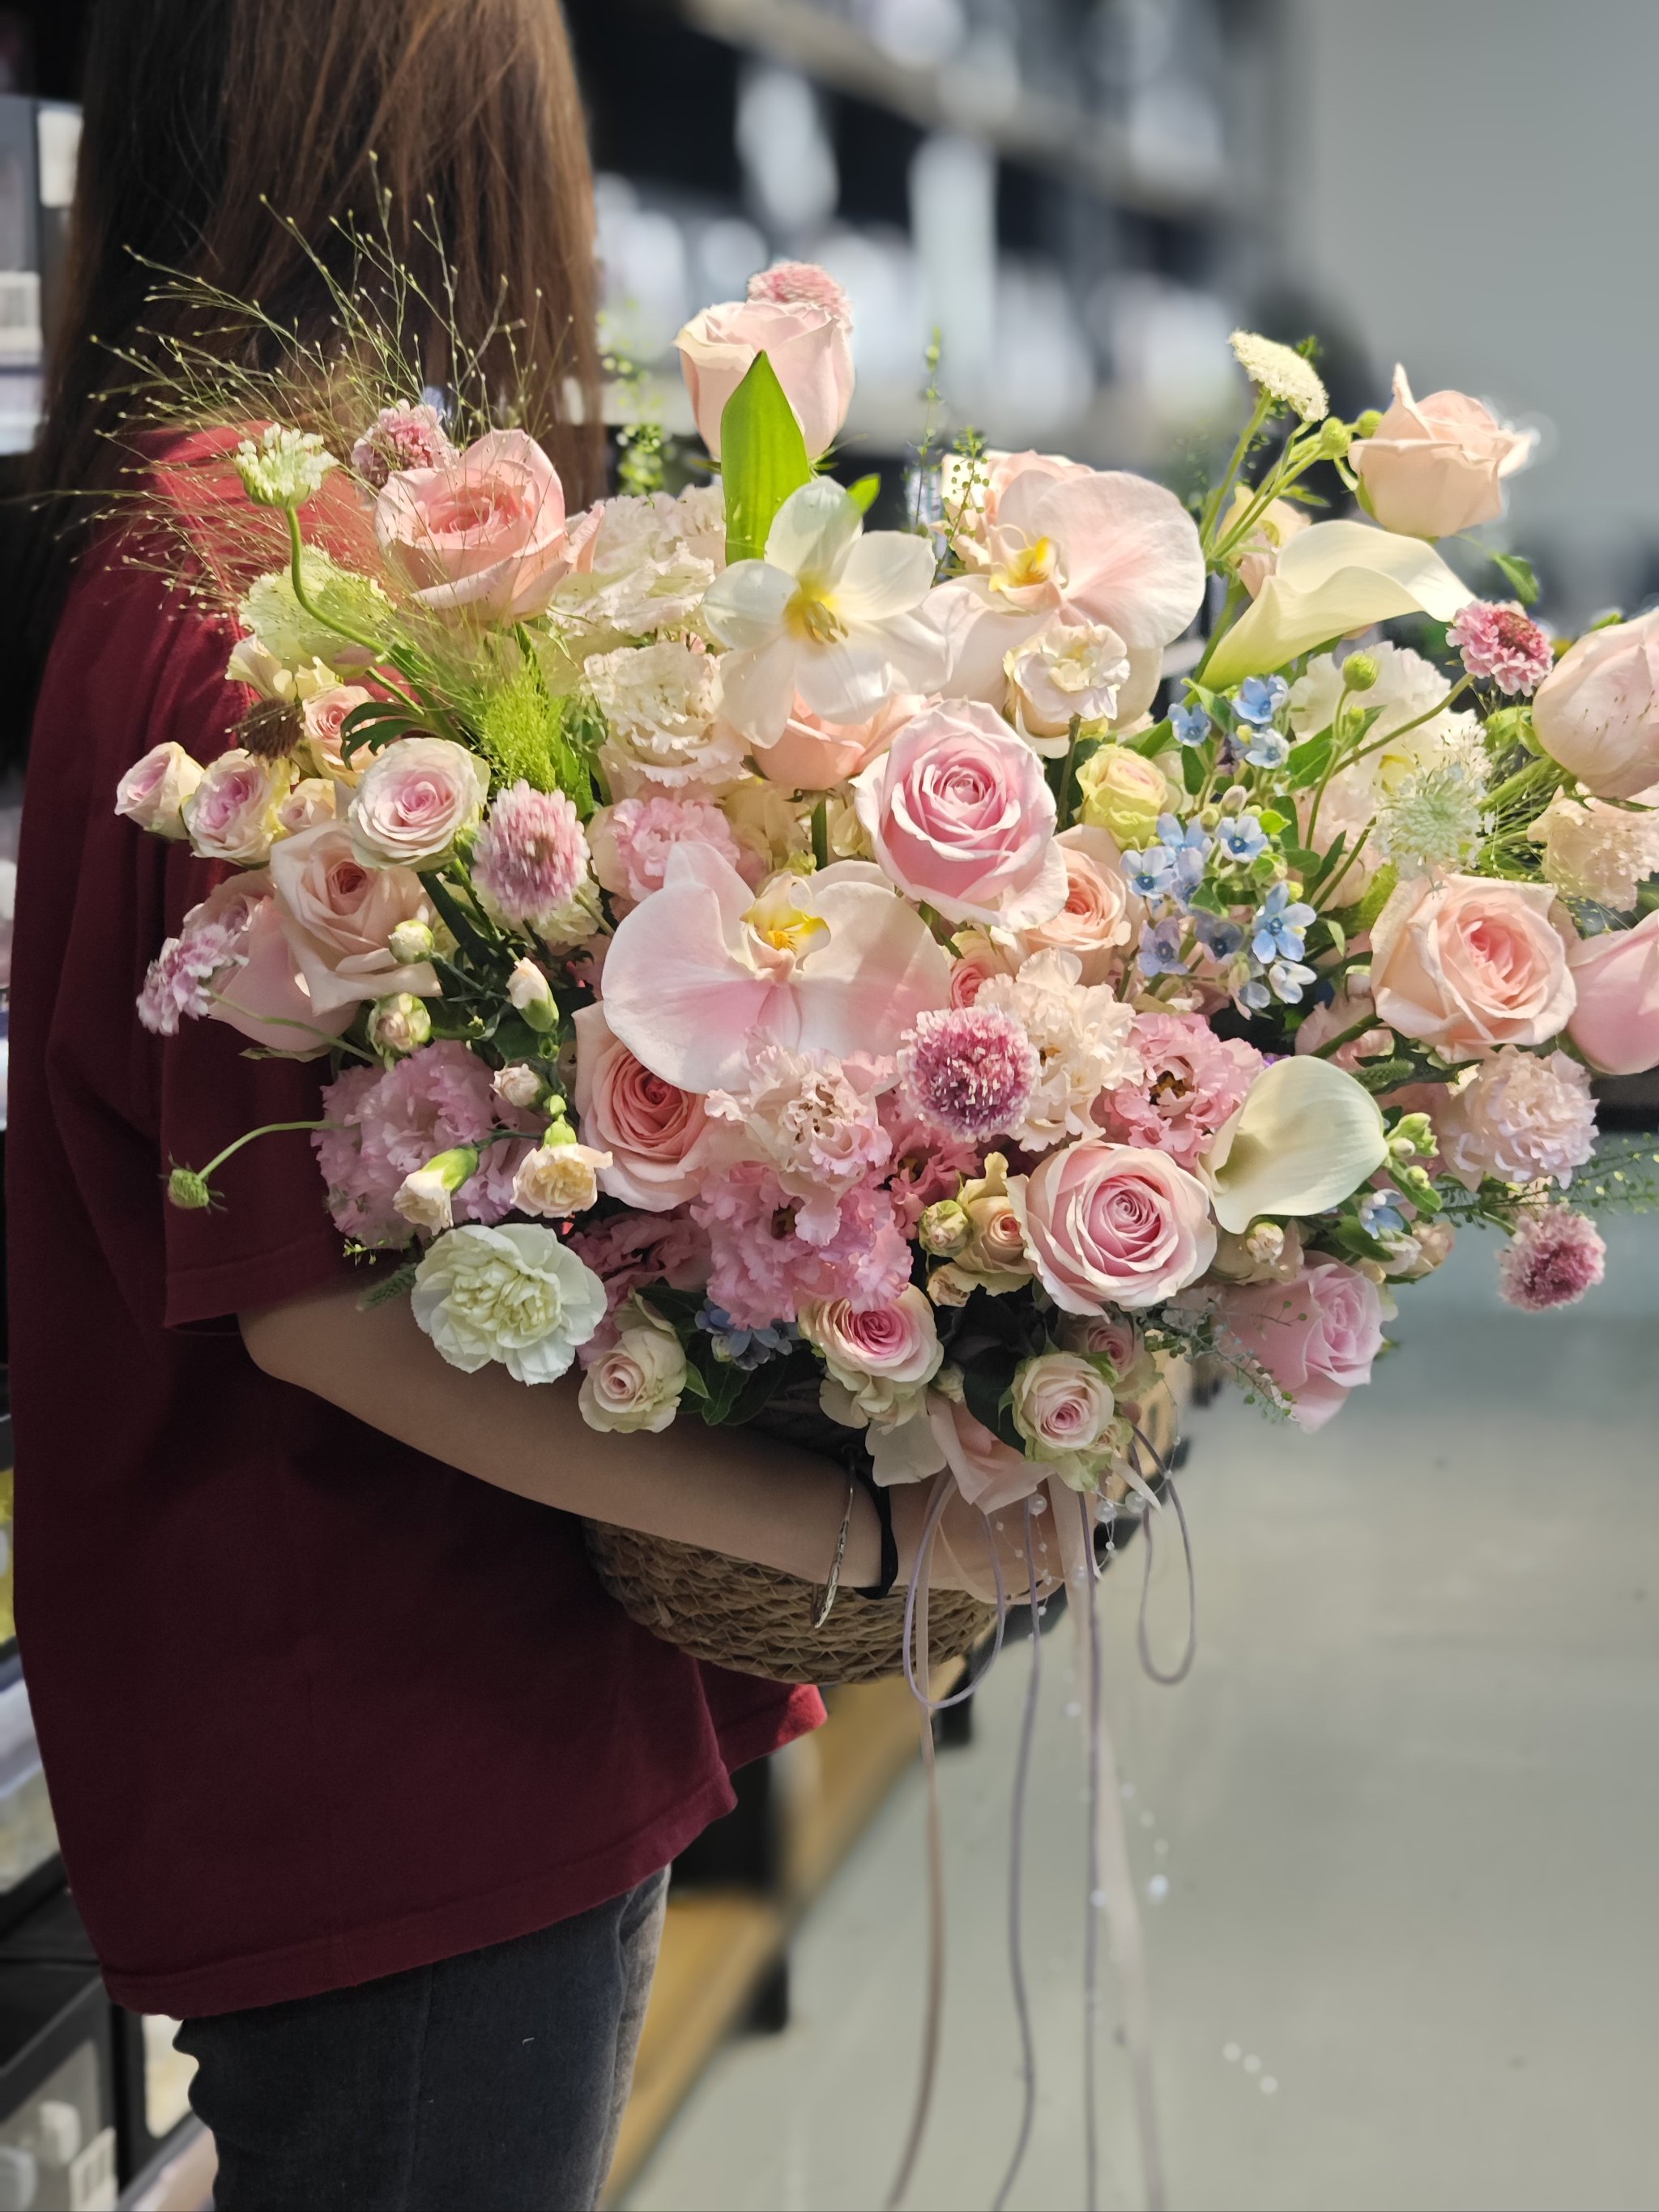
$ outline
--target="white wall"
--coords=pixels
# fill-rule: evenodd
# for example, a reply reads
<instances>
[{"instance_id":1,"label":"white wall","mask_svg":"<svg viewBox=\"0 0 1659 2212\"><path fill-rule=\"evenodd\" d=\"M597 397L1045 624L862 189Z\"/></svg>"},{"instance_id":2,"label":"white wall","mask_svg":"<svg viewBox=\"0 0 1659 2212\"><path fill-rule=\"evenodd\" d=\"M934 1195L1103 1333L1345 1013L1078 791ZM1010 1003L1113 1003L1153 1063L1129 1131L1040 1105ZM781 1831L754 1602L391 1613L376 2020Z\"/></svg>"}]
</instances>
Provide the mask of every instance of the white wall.
<instances>
[{"instance_id":1,"label":"white wall","mask_svg":"<svg viewBox=\"0 0 1659 2212\"><path fill-rule=\"evenodd\" d=\"M1640 552L1659 552L1659 149L1654 124L1659 73L1658 0L1285 0L1283 131L1273 200L1285 272L1340 305L1382 373L1401 358L1419 392L1451 385L1496 401L1513 417L1545 420L1544 458L1513 490L1513 537L1563 555L1568 614L1629 594Z\"/></svg>"}]
</instances>

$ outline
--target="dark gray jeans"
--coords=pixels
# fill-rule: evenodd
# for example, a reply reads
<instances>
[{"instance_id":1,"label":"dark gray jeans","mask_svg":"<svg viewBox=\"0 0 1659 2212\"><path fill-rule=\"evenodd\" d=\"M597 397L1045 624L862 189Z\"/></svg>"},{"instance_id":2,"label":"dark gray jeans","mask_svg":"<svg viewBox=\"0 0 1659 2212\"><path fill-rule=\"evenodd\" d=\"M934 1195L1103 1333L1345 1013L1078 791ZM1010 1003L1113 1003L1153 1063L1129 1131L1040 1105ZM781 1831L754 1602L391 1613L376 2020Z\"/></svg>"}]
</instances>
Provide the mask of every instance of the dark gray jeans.
<instances>
[{"instance_id":1,"label":"dark gray jeans","mask_svg":"<svg viewBox=\"0 0 1659 2212\"><path fill-rule=\"evenodd\" d=\"M660 1935L667 1877L663 1872L621 1898L525 1938L320 1996L185 2022L176 2045L199 2062L191 2102L217 2141L217 2212L591 2212L606 2176L623 2106Z\"/></svg>"}]
</instances>

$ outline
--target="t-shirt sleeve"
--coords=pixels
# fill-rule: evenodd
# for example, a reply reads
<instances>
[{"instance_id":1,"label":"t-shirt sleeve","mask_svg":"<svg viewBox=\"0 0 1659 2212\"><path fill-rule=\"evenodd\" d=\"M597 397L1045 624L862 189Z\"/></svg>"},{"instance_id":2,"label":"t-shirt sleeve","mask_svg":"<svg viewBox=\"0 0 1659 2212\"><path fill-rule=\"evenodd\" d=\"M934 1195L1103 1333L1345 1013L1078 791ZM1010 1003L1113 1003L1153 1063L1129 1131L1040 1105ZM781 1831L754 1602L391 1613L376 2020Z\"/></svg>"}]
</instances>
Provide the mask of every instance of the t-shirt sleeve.
<instances>
[{"instance_id":1,"label":"t-shirt sleeve","mask_svg":"<svg viewBox=\"0 0 1659 2212\"><path fill-rule=\"evenodd\" d=\"M262 1055L239 1031L214 1018L185 1018L173 1037L153 1036L138 1020L135 1003L148 964L185 916L228 872L114 815L114 787L124 769L154 745L172 738L204 763L227 747L246 696L223 673L234 632L223 619L131 571L115 571L71 599L59 650L83 649L80 684L89 721L82 865L52 1030L55 1071L70 1091L78 1086L126 1141L92 1145L104 1183L102 1238L131 1299L161 1294L163 1322L176 1328L223 1323L240 1310L283 1301L349 1274L351 1266L325 1209L325 1191L308 1132L295 1129L257 1138L211 1173L212 1207L181 1210L167 1200L165 1178L174 1165L201 1170L239 1136L269 1125L319 1121L330 1063ZM132 1209L160 1209L147 1233ZM155 1285L154 1254L161 1250L163 1282Z\"/></svg>"}]
</instances>

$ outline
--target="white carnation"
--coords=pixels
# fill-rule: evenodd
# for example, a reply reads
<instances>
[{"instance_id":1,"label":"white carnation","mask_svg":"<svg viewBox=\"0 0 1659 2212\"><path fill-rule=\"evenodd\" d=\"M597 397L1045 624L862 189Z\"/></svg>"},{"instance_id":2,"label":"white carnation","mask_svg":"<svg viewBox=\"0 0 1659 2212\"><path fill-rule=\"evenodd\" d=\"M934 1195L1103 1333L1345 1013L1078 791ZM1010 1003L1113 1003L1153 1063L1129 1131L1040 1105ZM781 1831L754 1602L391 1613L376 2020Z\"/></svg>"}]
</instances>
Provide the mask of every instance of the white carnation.
<instances>
[{"instance_id":1,"label":"white carnation","mask_svg":"<svg viewBox=\"0 0 1659 2212\"><path fill-rule=\"evenodd\" d=\"M609 731L601 757L615 797L636 795L647 788L672 789L695 782L706 791L732 781L743 772L743 746L735 732L715 726L720 696L717 658L690 644L666 641L587 657L584 674Z\"/></svg>"},{"instance_id":2,"label":"white carnation","mask_svg":"<svg viewBox=\"0 0 1659 2212\"><path fill-rule=\"evenodd\" d=\"M1595 797L1580 802L1559 793L1547 810L1533 823L1528 835L1544 848L1545 874L1560 890L1624 912L1636 907L1639 885L1659 872L1659 809L1617 806Z\"/></svg>"},{"instance_id":3,"label":"white carnation","mask_svg":"<svg viewBox=\"0 0 1659 2212\"><path fill-rule=\"evenodd\" d=\"M581 627L628 636L646 635L684 625L693 616L717 570L702 545L687 544L687 532L693 526L678 501L659 493L649 497L623 496L605 502L588 564L560 584L549 609L555 623L573 630Z\"/></svg>"},{"instance_id":4,"label":"white carnation","mask_svg":"<svg viewBox=\"0 0 1659 2212\"><path fill-rule=\"evenodd\" d=\"M1024 960L1016 975L992 975L981 984L975 1004L1009 1014L1021 1024L1039 1056L1041 1072L1020 1122L1007 1133L1026 1151L1043 1151L1070 1138L1099 1134L1091 1110L1102 1092L1139 1079L1143 1071L1133 1042L1134 1012L1108 985L1083 985L1079 957L1068 951L1048 949Z\"/></svg>"},{"instance_id":5,"label":"white carnation","mask_svg":"<svg viewBox=\"0 0 1659 2212\"><path fill-rule=\"evenodd\" d=\"M602 1281L549 1229L535 1224L507 1224L494 1228L470 1223L449 1231L431 1246L417 1269L410 1300L416 1320L448 1363L469 1373L499 1360L516 1380L528 1383L554 1381L568 1370L577 1347L592 1337L606 1313L606 1299Z\"/></svg>"}]
</instances>

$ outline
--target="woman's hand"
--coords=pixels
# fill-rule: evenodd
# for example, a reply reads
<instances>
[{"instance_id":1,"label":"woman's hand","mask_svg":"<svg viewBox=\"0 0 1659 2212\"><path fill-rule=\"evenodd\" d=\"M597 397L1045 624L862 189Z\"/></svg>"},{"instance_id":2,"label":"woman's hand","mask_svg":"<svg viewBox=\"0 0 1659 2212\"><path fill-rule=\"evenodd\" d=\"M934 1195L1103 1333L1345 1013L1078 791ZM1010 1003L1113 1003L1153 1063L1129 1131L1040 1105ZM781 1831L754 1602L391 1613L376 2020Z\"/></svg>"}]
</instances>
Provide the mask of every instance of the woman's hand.
<instances>
[{"instance_id":1,"label":"woman's hand","mask_svg":"<svg viewBox=\"0 0 1659 2212\"><path fill-rule=\"evenodd\" d=\"M933 1538L930 1580L934 1588L963 1591L988 1602L995 1601L999 1565L1004 1595L1009 1601L1026 1598L1032 1582L1031 1563L1027 1559L1024 1504L1006 1508L988 1517L953 1489ZM904 1485L891 1492L894 1532L899 1552L899 1586L908 1582L933 1494L933 1482ZM1046 1595L1063 1577L1058 1551L1048 1540L1052 1515L1040 1493L1031 1516L1038 1595Z\"/></svg>"}]
</instances>

